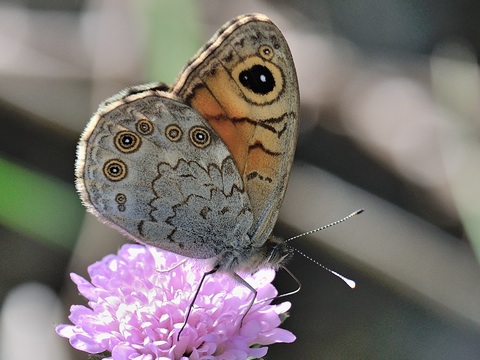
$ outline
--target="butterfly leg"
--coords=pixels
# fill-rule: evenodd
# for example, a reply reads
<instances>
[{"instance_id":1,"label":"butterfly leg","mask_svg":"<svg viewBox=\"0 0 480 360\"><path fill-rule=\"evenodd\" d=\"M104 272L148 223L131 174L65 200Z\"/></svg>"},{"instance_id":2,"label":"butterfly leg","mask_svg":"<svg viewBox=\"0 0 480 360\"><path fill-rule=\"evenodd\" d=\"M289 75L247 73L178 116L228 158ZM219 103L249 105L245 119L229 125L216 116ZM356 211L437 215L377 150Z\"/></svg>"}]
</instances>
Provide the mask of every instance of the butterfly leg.
<instances>
[{"instance_id":1,"label":"butterfly leg","mask_svg":"<svg viewBox=\"0 0 480 360\"><path fill-rule=\"evenodd\" d=\"M188 310L185 320L177 336L177 342L179 339L181 334L186 326L193 307L197 298L202 285L206 277L213 274L218 271L219 267L218 265L211 270L204 273L201 279L198 287L190 304Z\"/></svg>"},{"instance_id":2,"label":"butterfly leg","mask_svg":"<svg viewBox=\"0 0 480 360\"><path fill-rule=\"evenodd\" d=\"M253 297L246 311L243 315L240 322L240 327L242 327L244 319L252 307L255 301L257 296L257 292L255 288L254 288L246 281L236 273L233 273L233 278L238 282L249 289L252 293Z\"/></svg>"},{"instance_id":3,"label":"butterfly leg","mask_svg":"<svg viewBox=\"0 0 480 360\"><path fill-rule=\"evenodd\" d=\"M155 270L159 273L167 273L172 271L178 267L184 264L187 260L188 259L184 259L182 260L176 264L175 264L171 267L167 269L157 269Z\"/></svg>"}]
</instances>

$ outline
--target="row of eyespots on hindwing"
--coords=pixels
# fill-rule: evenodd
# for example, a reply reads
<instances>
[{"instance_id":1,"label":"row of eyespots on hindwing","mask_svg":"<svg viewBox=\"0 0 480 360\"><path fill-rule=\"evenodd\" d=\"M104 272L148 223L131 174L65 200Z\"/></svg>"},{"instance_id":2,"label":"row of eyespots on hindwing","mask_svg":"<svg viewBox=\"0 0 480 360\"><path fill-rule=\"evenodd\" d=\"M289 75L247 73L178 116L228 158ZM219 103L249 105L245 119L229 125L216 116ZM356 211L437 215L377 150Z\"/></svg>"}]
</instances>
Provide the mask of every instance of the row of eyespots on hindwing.
<instances>
[{"instance_id":1,"label":"row of eyespots on hindwing","mask_svg":"<svg viewBox=\"0 0 480 360\"><path fill-rule=\"evenodd\" d=\"M150 135L154 129L153 124L148 119L140 119L136 124L136 132L128 130L124 130L120 131L114 136L113 141L115 148L124 154L132 153L138 150L142 144L141 136ZM128 169L126 164L120 159L117 158L106 161L103 167L103 173L108 180L115 182L125 179L128 174ZM124 205L126 200L122 201Z\"/></svg>"},{"instance_id":2,"label":"row of eyespots on hindwing","mask_svg":"<svg viewBox=\"0 0 480 360\"><path fill-rule=\"evenodd\" d=\"M204 148L208 146L211 142L211 138L209 130L202 126L193 126L189 131L189 140L195 147L200 148ZM180 141L183 135L183 131L179 126L175 124L171 124L166 127L165 131L165 135L170 141L175 142Z\"/></svg>"},{"instance_id":3,"label":"row of eyespots on hindwing","mask_svg":"<svg viewBox=\"0 0 480 360\"><path fill-rule=\"evenodd\" d=\"M114 136L113 141L115 148L123 154L129 154L137 151L142 146L142 140L141 136L146 136L153 133L154 127L151 121L146 119L141 119L136 124L136 132L128 130L124 130L120 131ZM106 178L112 182L117 182L126 178L128 174L128 168L125 162L118 158L114 158L106 161L103 167L103 172ZM188 132L190 142L196 147L201 149L207 147L211 142L210 130L201 126L193 126ZM165 136L169 141L174 142L180 141L183 135L183 130L177 124L171 124L165 127ZM118 210L122 212L126 209L127 196L121 192L115 195L115 200Z\"/></svg>"}]
</instances>

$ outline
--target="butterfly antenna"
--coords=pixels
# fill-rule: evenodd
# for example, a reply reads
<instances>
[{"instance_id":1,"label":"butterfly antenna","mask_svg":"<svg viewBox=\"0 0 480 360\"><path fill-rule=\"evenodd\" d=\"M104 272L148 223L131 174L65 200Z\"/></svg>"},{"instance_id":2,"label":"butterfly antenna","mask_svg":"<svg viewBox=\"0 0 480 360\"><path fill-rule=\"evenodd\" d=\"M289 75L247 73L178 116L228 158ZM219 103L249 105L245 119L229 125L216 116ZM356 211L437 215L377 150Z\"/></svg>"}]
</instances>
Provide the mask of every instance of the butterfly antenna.
<instances>
[{"instance_id":1,"label":"butterfly antenna","mask_svg":"<svg viewBox=\"0 0 480 360\"><path fill-rule=\"evenodd\" d=\"M312 258L296 248L290 247L292 249L304 257L311 261L325 270L336 276L345 282L352 289L356 287L356 285L355 281L348 278L323 265L316 260Z\"/></svg>"},{"instance_id":2,"label":"butterfly antenna","mask_svg":"<svg viewBox=\"0 0 480 360\"><path fill-rule=\"evenodd\" d=\"M327 271L336 276L345 282L352 289L356 287L356 282L346 277L323 265L316 260L299 250L292 247L288 247L290 248L317 265ZM308 235L328 228L343 222L353 217L362 213L365 209L360 209L341 219L328 224L316 229L308 231L290 238L284 242L289 242L300 237Z\"/></svg>"},{"instance_id":3,"label":"butterfly antenna","mask_svg":"<svg viewBox=\"0 0 480 360\"><path fill-rule=\"evenodd\" d=\"M328 224L316 229L305 232L290 238L285 241L285 242L289 242L300 237L312 234L319 231L323 230L341 223L357 215L361 214L364 210L365 209L360 209L343 218Z\"/></svg>"}]
</instances>

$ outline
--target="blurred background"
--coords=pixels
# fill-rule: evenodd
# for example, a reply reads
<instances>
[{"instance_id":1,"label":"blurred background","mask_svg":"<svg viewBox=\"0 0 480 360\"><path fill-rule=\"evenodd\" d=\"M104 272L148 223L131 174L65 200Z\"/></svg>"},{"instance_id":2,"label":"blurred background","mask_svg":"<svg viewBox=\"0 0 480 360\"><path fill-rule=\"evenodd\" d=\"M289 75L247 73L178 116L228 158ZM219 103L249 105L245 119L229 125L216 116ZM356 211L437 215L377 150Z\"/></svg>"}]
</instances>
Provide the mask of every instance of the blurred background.
<instances>
[{"instance_id":1,"label":"blurred background","mask_svg":"<svg viewBox=\"0 0 480 360\"><path fill-rule=\"evenodd\" d=\"M53 331L57 324L66 322L70 305L82 303L67 274L73 271L86 277L86 266L117 250L126 240L85 213L74 188L73 168L76 143L84 126L101 101L125 87L152 81L172 83L183 66L224 22L242 13L265 12L280 28L290 44L299 77L302 106L301 127L294 169L276 233L284 238L324 225L363 207L366 213L330 229L296 240L291 244L312 258L357 282L357 289L351 290L339 279L297 254L288 268L302 281L303 290L287 299L293 303L290 317L283 326L298 335L296 343L271 346L266 359L480 359L480 348L480 80L478 58L480 47L480 3L475 1L361 0L244 1L76 0L0 0L0 346L0 359L86 359L85 353L76 352ZM281 293L296 287L288 275L280 271L276 281Z\"/></svg>"}]
</instances>

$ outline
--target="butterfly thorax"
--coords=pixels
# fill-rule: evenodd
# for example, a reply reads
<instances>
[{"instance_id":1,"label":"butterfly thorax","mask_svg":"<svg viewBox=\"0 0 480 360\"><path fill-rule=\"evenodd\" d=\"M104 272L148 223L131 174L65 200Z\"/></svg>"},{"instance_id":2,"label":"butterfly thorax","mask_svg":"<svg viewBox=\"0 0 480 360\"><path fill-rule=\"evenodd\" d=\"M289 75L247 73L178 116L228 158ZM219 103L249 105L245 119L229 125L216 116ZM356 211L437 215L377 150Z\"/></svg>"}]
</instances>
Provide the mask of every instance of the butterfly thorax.
<instances>
[{"instance_id":1,"label":"butterfly thorax","mask_svg":"<svg viewBox=\"0 0 480 360\"><path fill-rule=\"evenodd\" d=\"M226 249L217 257L215 266L220 270L228 272L236 272L238 271L252 273L262 268L269 267L277 269L285 264L292 255L292 250L285 244L284 240L277 237L271 236L263 245L259 246L251 245L247 247L230 247Z\"/></svg>"}]
</instances>

